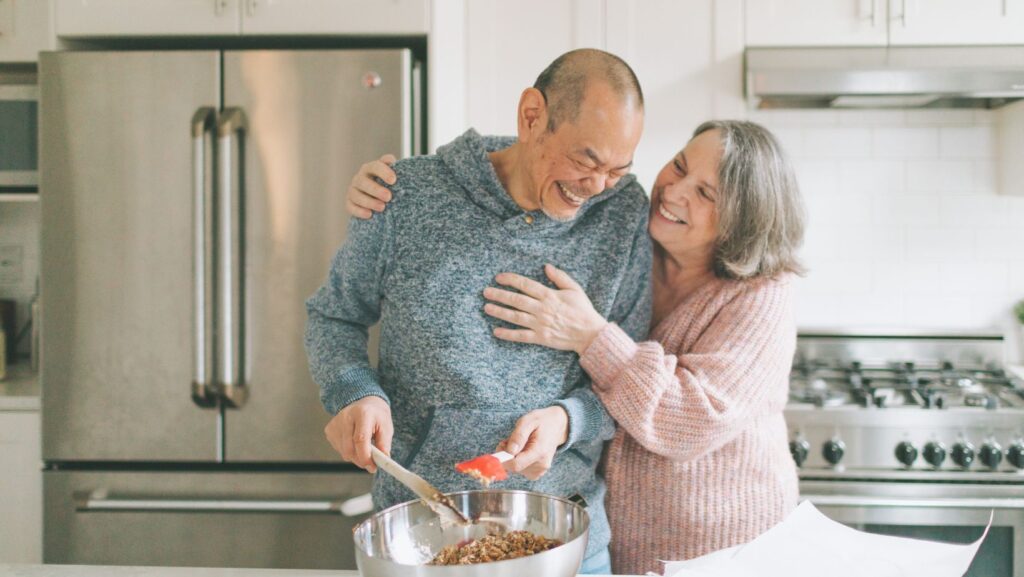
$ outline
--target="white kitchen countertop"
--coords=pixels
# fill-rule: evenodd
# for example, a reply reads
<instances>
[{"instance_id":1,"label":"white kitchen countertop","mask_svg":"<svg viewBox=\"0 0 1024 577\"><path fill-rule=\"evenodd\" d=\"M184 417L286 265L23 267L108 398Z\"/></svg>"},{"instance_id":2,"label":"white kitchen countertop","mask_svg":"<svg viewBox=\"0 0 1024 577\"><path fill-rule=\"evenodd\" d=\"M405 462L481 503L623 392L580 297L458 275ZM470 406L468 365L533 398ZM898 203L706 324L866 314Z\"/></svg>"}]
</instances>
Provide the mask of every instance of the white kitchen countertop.
<instances>
[{"instance_id":1,"label":"white kitchen countertop","mask_svg":"<svg viewBox=\"0 0 1024 577\"><path fill-rule=\"evenodd\" d=\"M114 566L66 565L8 565L0 564L0 576L21 577L246 577L250 576L261 577L359 577L359 572L350 570L304 570L282 569L237 569L215 568L164 567Z\"/></svg>"},{"instance_id":2,"label":"white kitchen countertop","mask_svg":"<svg viewBox=\"0 0 1024 577\"><path fill-rule=\"evenodd\" d=\"M40 390L38 373L32 371L28 362L7 365L7 374L4 380L0 381L0 411L38 411L40 407Z\"/></svg>"}]
</instances>

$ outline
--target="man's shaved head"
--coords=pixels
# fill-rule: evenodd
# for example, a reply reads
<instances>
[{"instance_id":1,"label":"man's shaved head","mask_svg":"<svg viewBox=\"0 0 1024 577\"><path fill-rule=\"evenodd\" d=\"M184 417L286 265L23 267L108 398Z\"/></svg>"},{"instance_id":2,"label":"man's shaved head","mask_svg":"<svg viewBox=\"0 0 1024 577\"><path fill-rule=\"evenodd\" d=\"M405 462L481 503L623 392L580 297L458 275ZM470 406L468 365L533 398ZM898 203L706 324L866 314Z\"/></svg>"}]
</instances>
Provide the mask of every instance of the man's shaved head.
<instances>
[{"instance_id":1,"label":"man's shaved head","mask_svg":"<svg viewBox=\"0 0 1024 577\"><path fill-rule=\"evenodd\" d=\"M544 95L548 110L548 131L555 132L559 125L566 121L573 123L578 118L582 104L585 99L588 86L592 83L601 83L609 87L615 95L632 104L639 110L643 110L643 94L638 80L632 69L619 57L599 49L578 49L563 54L551 63L537 78L534 87Z\"/></svg>"}]
</instances>

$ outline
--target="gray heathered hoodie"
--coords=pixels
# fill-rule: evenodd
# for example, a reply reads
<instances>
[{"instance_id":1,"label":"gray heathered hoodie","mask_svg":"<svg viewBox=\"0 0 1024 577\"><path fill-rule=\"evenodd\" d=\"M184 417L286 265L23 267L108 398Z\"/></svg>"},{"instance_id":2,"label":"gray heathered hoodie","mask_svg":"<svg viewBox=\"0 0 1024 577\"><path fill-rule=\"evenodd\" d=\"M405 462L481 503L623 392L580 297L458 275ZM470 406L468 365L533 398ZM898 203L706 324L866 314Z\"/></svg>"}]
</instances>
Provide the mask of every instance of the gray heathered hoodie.
<instances>
[{"instance_id":1,"label":"gray heathered hoodie","mask_svg":"<svg viewBox=\"0 0 1024 577\"><path fill-rule=\"evenodd\" d=\"M454 471L455 463L491 451L511 433L518 418L529 411L558 404L569 413L569 439L558 452L548 473L536 482L515 474L493 487L531 490L562 496L583 495L592 521L587 557L607 546L610 536L604 509L604 480L595 473L604 442L613 436L614 422L597 399L575 353L499 340L492 335L493 327L506 324L484 314L482 292L499 272L514 272L550 285L542 268L548 262L566 271L583 287L599 312L638 339L645 337L650 317L651 250L647 230L648 199L632 175L585 203L571 222L557 222L538 211L526 212L513 201L500 182L486 153L512 145L514 138L481 137L471 129L435 154L397 161L393 201L370 220L351 219L347 240L334 258L326 284L308 300L306 343L312 375L320 386L323 405L331 415L358 399L374 394L390 402L395 431L391 456L446 492L481 488L477 482ZM378 510L416 497L382 472L374 482L374 502ZM367 363L367 328L381 322L380 363L376 372Z\"/></svg>"}]
</instances>

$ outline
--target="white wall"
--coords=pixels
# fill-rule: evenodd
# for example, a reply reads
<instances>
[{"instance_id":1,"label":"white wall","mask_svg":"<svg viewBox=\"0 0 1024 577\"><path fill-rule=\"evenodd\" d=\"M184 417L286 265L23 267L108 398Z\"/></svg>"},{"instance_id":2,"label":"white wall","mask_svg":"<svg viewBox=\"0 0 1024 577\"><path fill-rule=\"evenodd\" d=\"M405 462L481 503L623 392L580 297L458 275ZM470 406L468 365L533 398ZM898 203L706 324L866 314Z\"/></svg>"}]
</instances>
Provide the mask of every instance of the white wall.
<instances>
[{"instance_id":1,"label":"white wall","mask_svg":"<svg viewBox=\"0 0 1024 577\"><path fill-rule=\"evenodd\" d=\"M799 284L797 313L800 326L977 329L1011 326L1011 306L1024 296L1024 197L998 195L996 191L993 113L988 111L752 111L750 117L775 131L794 158L809 211L810 226L803 254L811 271Z\"/></svg>"}]
</instances>

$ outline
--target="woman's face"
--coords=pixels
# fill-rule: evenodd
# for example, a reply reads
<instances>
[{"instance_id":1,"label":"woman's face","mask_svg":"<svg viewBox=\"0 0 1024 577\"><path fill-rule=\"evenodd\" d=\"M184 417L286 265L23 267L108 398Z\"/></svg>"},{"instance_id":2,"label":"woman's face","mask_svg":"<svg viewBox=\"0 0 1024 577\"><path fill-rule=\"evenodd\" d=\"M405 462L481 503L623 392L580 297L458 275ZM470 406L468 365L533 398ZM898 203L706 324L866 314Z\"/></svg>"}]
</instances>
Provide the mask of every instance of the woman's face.
<instances>
[{"instance_id":1,"label":"woman's face","mask_svg":"<svg viewBox=\"0 0 1024 577\"><path fill-rule=\"evenodd\" d=\"M720 136L718 130L709 130L692 139L683 150L670 160L659 173L652 191L649 229L650 237L672 257L689 262L699 261L704 266L710 266L718 231L718 173L721 156Z\"/></svg>"}]
</instances>

